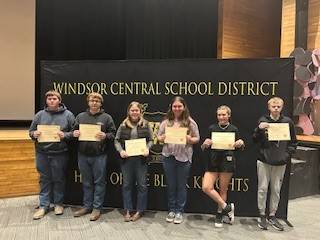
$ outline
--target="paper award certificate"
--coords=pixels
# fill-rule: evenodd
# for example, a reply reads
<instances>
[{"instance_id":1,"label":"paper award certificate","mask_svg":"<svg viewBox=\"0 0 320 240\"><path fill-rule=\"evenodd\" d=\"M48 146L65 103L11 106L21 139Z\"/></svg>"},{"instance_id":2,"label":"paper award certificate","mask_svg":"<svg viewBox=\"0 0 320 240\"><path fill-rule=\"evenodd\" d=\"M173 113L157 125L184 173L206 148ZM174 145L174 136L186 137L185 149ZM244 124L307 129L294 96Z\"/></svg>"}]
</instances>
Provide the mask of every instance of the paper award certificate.
<instances>
[{"instance_id":1,"label":"paper award certificate","mask_svg":"<svg viewBox=\"0 0 320 240\"><path fill-rule=\"evenodd\" d=\"M101 133L101 125L89 124L79 124L79 130L80 132L79 141L98 141L100 140L96 138L96 136L100 131Z\"/></svg>"},{"instance_id":2,"label":"paper award certificate","mask_svg":"<svg viewBox=\"0 0 320 240\"><path fill-rule=\"evenodd\" d=\"M133 156L137 156L142 155L144 154L147 148L146 142L146 138L141 138L139 139L125 140L125 150L129 157Z\"/></svg>"},{"instance_id":3,"label":"paper award certificate","mask_svg":"<svg viewBox=\"0 0 320 240\"><path fill-rule=\"evenodd\" d=\"M165 143L176 144L186 144L186 139L188 128L179 127L179 128L170 127L166 127L165 130Z\"/></svg>"},{"instance_id":4,"label":"paper award certificate","mask_svg":"<svg viewBox=\"0 0 320 240\"><path fill-rule=\"evenodd\" d=\"M235 133L233 132L212 132L211 135L212 144L211 148L213 149L226 150L234 150L235 137Z\"/></svg>"},{"instance_id":5,"label":"paper award certificate","mask_svg":"<svg viewBox=\"0 0 320 240\"><path fill-rule=\"evenodd\" d=\"M37 140L39 142L60 142L60 136L59 138L58 133L60 130L60 126L58 125L37 125L37 130L41 132Z\"/></svg>"},{"instance_id":6,"label":"paper award certificate","mask_svg":"<svg viewBox=\"0 0 320 240\"><path fill-rule=\"evenodd\" d=\"M289 123L269 123L268 134L268 140L271 141L286 141L291 140L289 125Z\"/></svg>"}]
</instances>

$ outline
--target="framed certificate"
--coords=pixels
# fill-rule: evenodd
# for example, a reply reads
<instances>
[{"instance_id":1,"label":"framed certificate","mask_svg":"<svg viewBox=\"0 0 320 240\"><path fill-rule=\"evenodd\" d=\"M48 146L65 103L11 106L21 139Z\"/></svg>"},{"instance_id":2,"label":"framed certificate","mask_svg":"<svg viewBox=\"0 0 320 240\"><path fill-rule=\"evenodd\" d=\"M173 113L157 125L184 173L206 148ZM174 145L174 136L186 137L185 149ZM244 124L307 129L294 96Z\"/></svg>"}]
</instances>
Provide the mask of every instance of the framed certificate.
<instances>
[{"instance_id":1,"label":"framed certificate","mask_svg":"<svg viewBox=\"0 0 320 240\"><path fill-rule=\"evenodd\" d=\"M213 149L226 150L233 150L235 149L234 145L235 141L235 132L212 132L211 135L212 144L211 148Z\"/></svg>"},{"instance_id":2,"label":"framed certificate","mask_svg":"<svg viewBox=\"0 0 320 240\"><path fill-rule=\"evenodd\" d=\"M144 154L147 148L146 142L146 138L141 138L139 139L125 140L125 150L129 157L133 156L137 156L142 155Z\"/></svg>"},{"instance_id":3,"label":"framed certificate","mask_svg":"<svg viewBox=\"0 0 320 240\"><path fill-rule=\"evenodd\" d=\"M186 144L186 139L188 128L179 127L179 128L170 127L166 127L165 130L165 143L176 144Z\"/></svg>"},{"instance_id":4,"label":"framed certificate","mask_svg":"<svg viewBox=\"0 0 320 240\"><path fill-rule=\"evenodd\" d=\"M58 125L37 125L37 130L41 132L37 140L39 142L60 142L60 136L59 138L58 133L60 130L60 126Z\"/></svg>"},{"instance_id":5,"label":"framed certificate","mask_svg":"<svg viewBox=\"0 0 320 240\"><path fill-rule=\"evenodd\" d=\"M101 133L101 125L89 124L79 124L79 130L80 132L79 141L98 141L100 140L96 138L96 136L100 131Z\"/></svg>"},{"instance_id":6,"label":"framed certificate","mask_svg":"<svg viewBox=\"0 0 320 240\"><path fill-rule=\"evenodd\" d=\"M287 141L291 140L290 132L289 123L269 123L268 134L268 140L271 141Z\"/></svg>"}]
</instances>

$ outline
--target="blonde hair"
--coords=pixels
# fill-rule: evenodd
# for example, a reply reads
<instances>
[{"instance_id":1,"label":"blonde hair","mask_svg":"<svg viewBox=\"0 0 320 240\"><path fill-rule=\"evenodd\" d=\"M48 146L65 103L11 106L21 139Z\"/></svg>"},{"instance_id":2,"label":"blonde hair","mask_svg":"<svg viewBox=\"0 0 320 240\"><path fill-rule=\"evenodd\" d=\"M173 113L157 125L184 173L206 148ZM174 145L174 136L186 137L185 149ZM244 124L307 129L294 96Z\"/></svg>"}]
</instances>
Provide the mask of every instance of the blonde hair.
<instances>
[{"instance_id":1,"label":"blonde hair","mask_svg":"<svg viewBox=\"0 0 320 240\"><path fill-rule=\"evenodd\" d=\"M88 103L90 98L97 99L99 99L102 104L104 100L102 96L102 95L96 92L91 92L87 97L87 101Z\"/></svg>"},{"instance_id":2,"label":"blonde hair","mask_svg":"<svg viewBox=\"0 0 320 240\"><path fill-rule=\"evenodd\" d=\"M229 107L226 105L222 105L217 108L217 112L220 110L226 110L229 116L231 117L231 111L230 107Z\"/></svg>"},{"instance_id":3,"label":"blonde hair","mask_svg":"<svg viewBox=\"0 0 320 240\"><path fill-rule=\"evenodd\" d=\"M60 93L54 90L50 90L46 92L45 95L46 100L48 98L46 97L55 96L59 99L60 103L62 99Z\"/></svg>"},{"instance_id":4,"label":"blonde hair","mask_svg":"<svg viewBox=\"0 0 320 240\"><path fill-rule=\"evenodd\" d=\"M127 127L132 128L134 127L132 123L132 120L129 113L130 113L130 109L134 106L138 107L140 111L141 115L139 120L136 126L145 127L149 124L148 123L143 117L143 105L136 101L132 101L128 106L127 111L127 116L122 123L122 125Z\"/></svg>"},{"instance_id":5,"label":"blonde hair","mask_svg":"<svg viewBox=\"0 0 320 240\"><path fill-rule=\"evenodd\" d=\"M283 107L284 103L283 99L282 99L279 97L274 97L268 100L268 106L270 106L270 104L275 103L280 103Z\"/></svg>"}]
</instances>

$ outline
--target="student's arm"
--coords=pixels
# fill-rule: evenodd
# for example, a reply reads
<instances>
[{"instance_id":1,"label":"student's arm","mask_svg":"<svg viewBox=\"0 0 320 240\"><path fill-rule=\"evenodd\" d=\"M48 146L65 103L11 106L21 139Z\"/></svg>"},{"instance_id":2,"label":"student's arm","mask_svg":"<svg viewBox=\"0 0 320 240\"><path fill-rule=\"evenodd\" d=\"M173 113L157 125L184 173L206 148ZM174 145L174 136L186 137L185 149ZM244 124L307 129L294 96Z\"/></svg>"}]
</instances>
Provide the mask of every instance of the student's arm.
<instances>
[{"instance_id":1,"label":"student's arm","mask_svg":"<svg viewBox=\"0 0 320 240\"><path fill-rule=\"evenodd\" d=\"M75 118L73 114L74 113L69 112L68 116L67 114L68 127L66 131L64 133L64 139L67 140L71 140L73 137L73 128L75 124Z\"/></svg>"},{"instance_id":2,"label":"student's arm","mask_svg":"<svg viewBox=\"0 0 320 240\"><path fill-rule=\"evenodd\" d=\"M119 153L121 157L122 159L123 157L123 159L128 157L128 155L124 149L123 148L120 142L121 132L121 125L120 125L116 133L114 140L114 144L115 148Z\"/></svg>"},{"instance_id":3,"label":"student's arm","mask_svg":"<svg viewBox=\"0 0 320 240\"><path fill-rule=\"evenodd\" d=\"M115 137L116 129L114 122L111 116L109 115L107 122L106 129L106 133L105 131L106 136L106 140L108 140L113 141Z\"/></svg>"},{"instance_id":4,"label":"student's arm","mask_svg":"<svg viewBox=\"0 0 320 240\"><path fill-rule=\"evenodd\" d=\"M201 147L202 150L206 149L212 146L212 141L211 136L213 125L210 125L208 129L206 138L202 144Z\"/></svg>"},{"instance_id":5,"label":"student's arm","mask_svg":"<svg viewBox=\"0 0 320 240\"><path fill-rule=\"evenodd\" d=\"M190 125L190 135L187 135L187 143L190 144L194 144L198 143L200 139L200 135L197 123L195 122L191 122Z\"/></svg>"},{"instance_id":6,"label":"student's arm","mask_svg":"<svg viewBox=\"0 0 320 240\"><path fill-rule=\"evenodd\" d=\"M157 134L157 138L159 142L164 142L165 138L165 128L167 124L167 121L165 120L163 121L162 121L159 127L158 133Z\"/></svg>"},{"instance_id":7,"label":"student's arm","mask_svg":"<svg viewBox=\"0 0 320 240\"><path fill-rule=\"evenodd\" d=\"M245 146L245 144L243 140L241 139L239 130L237 129L239 128L235 128L235 140L236 138L235 145L234 144L235 148L243 150Z\"/></svg>"},{"instance_id":8,"label":"student's arm","mask_svg":"<svg viewBox=\"0 0 320 240\"><path fill-rule=\"evenodd\" d=\"M121 131L121 127L120 125L116 133L114 140L114 144L115 148L119 153L124 150L122 147L122 146L119 140L120 140Z\"/></svg>"},{"instance_id":9,"label":"student's arm","mask_svg":"<svg viewBox=\"0 0 320 240\"><path fill-rule=\"evenodd\" d=\"M30 126L29 131L29 135L31 139L35 141L40 134L37 130L37 126L40 122L40 113L38 112L35 116Z\"/></svg>"},{"instance_id":10,"label":"student's arm","mask_svg":"<svg viewBox=\"0 0 320 240\"><path fill-rule=\"evenodd\" d=\"M263 121L263 120L260 119L258 122L258 126L254 129L253 135L252 138L253 136L253 141L257 143L263 141L267 140L266 139L266 133L265 135L266 130L268 127L268 123Z\"/></svg>"},{"instance_id":11,"label":"student's arm","mask_svg":"<svg viewBox=\"0 0 320 240\"><path fill-rule=\"evenodd\" d=\"M148 129L149 137L149 141L147 143L147 147L149 150L152 146L153 144L153 132L149 124L148 125Z\"/></svg>"}]
</instances>

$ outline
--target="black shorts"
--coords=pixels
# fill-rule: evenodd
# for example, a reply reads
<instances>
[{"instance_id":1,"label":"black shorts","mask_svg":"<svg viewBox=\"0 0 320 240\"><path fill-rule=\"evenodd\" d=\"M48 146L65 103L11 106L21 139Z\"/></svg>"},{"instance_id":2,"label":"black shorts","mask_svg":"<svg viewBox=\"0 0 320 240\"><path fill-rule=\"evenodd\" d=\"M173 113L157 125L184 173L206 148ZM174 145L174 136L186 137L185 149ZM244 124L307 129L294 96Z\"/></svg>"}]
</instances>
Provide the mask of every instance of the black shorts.
<instances>
[{"instance_id":1,"label":"black shorts","mask_svg":"<svg viewBox=\"0 0 320 240\"><path fill-rule=\"evenodd\" d=\"M211 172L223 172L234 173L235 169L235 161L234 156L220 156L214 159L208 159L207 164L206 171Z\"/></svg>"}]
</instances>

